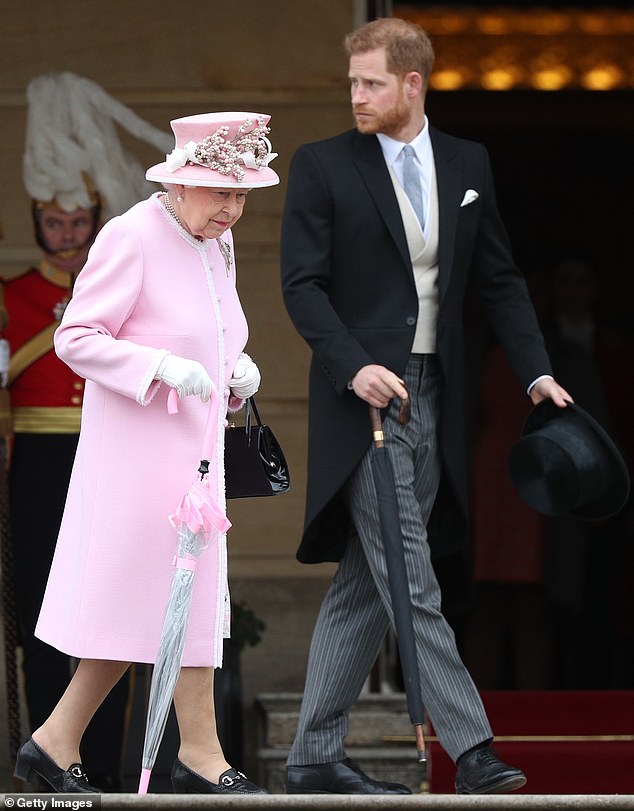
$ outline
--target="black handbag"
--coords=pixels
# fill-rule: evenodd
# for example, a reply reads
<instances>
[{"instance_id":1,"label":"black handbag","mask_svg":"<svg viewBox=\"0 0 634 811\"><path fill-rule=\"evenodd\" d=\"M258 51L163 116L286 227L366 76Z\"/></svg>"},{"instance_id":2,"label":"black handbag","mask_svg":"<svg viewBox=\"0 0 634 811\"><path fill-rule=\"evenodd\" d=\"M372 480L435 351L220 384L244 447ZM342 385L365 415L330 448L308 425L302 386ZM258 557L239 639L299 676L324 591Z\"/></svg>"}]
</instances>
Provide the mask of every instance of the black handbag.
<instances>
[{"instance_id":1,"label":"black handbag","mask_svg":"<svg viewBox=\"0 0 634 811\"><path fill-rule=\"evenodd\" d=\"M225 483L227 499L270 496L287 492L290 487L290 475L284 454L270 427L262 423L254 398L247 398L245 409L245 426L229 426L225 431ZM251 420L251 413L255 418L255 425Z\"/></svg>"}]
</instances>

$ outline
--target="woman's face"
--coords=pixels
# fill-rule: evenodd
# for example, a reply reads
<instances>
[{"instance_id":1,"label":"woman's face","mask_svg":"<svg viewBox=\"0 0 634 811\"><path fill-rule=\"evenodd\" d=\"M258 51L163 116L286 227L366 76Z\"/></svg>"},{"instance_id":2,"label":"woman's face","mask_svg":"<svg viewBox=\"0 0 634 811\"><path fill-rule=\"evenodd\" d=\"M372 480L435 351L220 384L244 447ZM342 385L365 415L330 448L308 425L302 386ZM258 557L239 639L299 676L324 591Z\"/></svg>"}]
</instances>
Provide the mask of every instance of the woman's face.
<instances>
[{"instance_id":1,"label":"woman's face","mask_svg":"<svg viewBox=\"0 0 634 811\"><path fill-rule=\"evenodd\" d=\"M182 199L177 205L178 214L184 226L193 236L211 239L219 237L239 220L243 212L248 190L199 187L184 187L178 186L177 189Z\"/></svg>"}]
</instances>

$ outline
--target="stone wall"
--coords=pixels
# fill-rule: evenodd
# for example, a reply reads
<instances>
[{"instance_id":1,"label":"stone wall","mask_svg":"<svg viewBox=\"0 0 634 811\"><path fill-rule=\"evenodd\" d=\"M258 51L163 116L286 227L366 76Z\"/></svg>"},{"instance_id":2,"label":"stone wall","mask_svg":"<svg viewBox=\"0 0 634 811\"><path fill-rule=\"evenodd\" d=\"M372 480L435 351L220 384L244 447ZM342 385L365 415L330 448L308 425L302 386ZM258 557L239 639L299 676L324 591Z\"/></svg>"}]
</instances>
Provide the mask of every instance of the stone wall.
<instances>
[{"instance_id":1,"label":"stone wall","mask_svg":"<svg viewBox=\"0 0 634 811\"><path fill-rule=\"evenodd\" d=\"M11 274L39 256L33 237L29 199L23 188L21 166L26 116L25 89L30 79L47 71L69 70L94 80L153 124L168 131L170 118L207 111L229 109L264 111L271 115L271 141L279 155L273 166L283 179L280 186L251 194L243 220L236 226L238 285L250 326L249 351L262 369L261 412L281 438L293 475L292 493L268 503L251 501L231 504L232 578L297 575L293 558L303 516L307 350L295 332L283 308L279 282L279 230L288 164L293 150L303 141L324 137L348 126L350 122L341 39L353 21L352 3L291 2L282 0L269 7L247 0L237 10L233 5L187 1L180 3L114 0L105 7L94 0L48 6L34 0L8 1L3 12L3 47L0 51L0 129L3 134L0 167L5 192L0 199L0 272ZM146 166L159 160L154 148L122 133L123 145Z\"/></svg>"}]
</instances>

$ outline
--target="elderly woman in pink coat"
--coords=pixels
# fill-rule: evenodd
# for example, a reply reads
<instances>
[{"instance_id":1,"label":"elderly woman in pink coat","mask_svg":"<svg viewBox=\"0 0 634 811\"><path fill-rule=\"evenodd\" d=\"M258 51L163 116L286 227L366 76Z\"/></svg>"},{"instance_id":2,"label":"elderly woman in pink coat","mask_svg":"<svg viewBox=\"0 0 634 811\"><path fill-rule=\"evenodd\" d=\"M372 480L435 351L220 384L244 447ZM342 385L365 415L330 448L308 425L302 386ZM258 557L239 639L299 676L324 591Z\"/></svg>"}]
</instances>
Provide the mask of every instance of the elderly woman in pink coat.
<instances>
[{"instance_id":1,"label":"elderly woman in pink coat","mask_svg":"<svg viewBox=\"0 0 634 811\"><path fill-rule=\"evenodd\" d=\"M189 487L202 444L212 391L223 397L216 429L216 458L211 460L209 478L220 509L225 510L223 451L226 410L237 410L257 389L261 378L257 366L243 351L249 333L238 295L231 228L242 215L249 190L280 182L267 163L275 156L267 137L269 116L256 113L210 113L171 121L177 145L164 162L147 170L146 177L166 188L105 224L91 250L55 338L56 353L86 381L81 433L65 510L36 633L39 638L81 661L67 690L48 719L19 750L15 774L24 780L34 772L60 792L94 792L80 764L79 747L83 732L99 705L132 662L155 662L171 580L176 538L167 518ZM213 669L222 665L222 641L227 632L226 536L218 532L213 554L202 554L197 568L181 671L174 698L180 737L179 753L172 772L173 788L178 793L264 792L226 762L217 736L213 698ZM178 414L168 414L167 401L171 388L181 397Z\"/></svg>"}]
</instances>

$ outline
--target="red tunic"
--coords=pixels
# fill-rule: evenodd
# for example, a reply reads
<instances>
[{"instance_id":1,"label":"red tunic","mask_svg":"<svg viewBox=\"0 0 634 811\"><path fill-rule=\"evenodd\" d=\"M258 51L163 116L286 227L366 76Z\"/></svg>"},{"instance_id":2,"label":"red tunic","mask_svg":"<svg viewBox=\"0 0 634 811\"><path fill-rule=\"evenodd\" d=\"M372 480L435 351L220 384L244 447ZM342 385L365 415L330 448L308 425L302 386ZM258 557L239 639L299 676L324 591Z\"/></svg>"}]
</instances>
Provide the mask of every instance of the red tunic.
<instances>
[{"instance_id":1,"label":"red tunic","mask_svg":"<svg viewBox=\"0 0 634 811\"><path fill-rule=\"evenodd\" d=\"M9 341L11 357L9 384L15 431L30 433L78 433L85 382L57 357L53 349L52 334L60 319L65 305L71 294L72 276L70 272L58 269L43 261L39 268L31 268L18 277L4 281L4 305L8 315L8 323L1 336ZM51 333L38 343L36 336L49 328Z\"/></svg>"}]
</instances>

